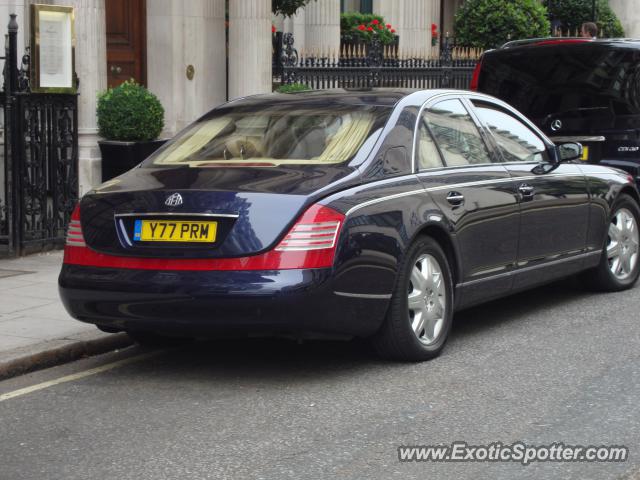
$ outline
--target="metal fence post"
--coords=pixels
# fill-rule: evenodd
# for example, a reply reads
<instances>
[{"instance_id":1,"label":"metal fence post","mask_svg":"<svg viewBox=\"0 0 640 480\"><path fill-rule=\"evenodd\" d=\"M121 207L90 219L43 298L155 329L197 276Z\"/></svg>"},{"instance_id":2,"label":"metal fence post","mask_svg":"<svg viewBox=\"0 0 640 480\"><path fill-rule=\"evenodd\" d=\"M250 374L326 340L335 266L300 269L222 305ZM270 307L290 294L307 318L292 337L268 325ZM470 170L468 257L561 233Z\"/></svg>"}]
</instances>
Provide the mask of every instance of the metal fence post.
<instances>
[{"instance_id":1,"label":"metal fence post","mask_svg":"<svg viewBox=\"0 0 640 480\"><path fill-rule=\"evenodd\" d=\"M440 88L449 88L451 84L452 70L453 64L452 51L452 47L450 43L450 38L448 33L445 38L441 52L441 62L442 70L441 83Z\"/></svg>"},{"instance_id":2,"label":"metal fence post","mask_svg":"<svg viewBox=\"0 0 640 480\"><path fill-rule=\"evenodd\" d=\"M17 46L18 25L16 14L11 14L8 26L8 45L5 63L6 78L5 93L6 99L5 126L9 131L9 136L5 135L5 162L7 162L7 181L10 185L7 192L7 200L11 207L9 237L12 244L12 254L20 255L22 240L22 210L20 201L22 153L19 147L20 123L20 105L16 94L18 85Z\"/></svg>"},{"instance_id":3,"label":"metal fence post","mask_svg":"<svg viewBox=\"0 0 640 480\"><path fill-rule=\"evenodd\" d=\"M280 60L282 71L282 84L290 84L295 83L297 79L295 69L298 65L299 58L297 50L294 47L294 37L292 33L284 33L282 41L282 47Z\"/></svg>"}]
</instances>

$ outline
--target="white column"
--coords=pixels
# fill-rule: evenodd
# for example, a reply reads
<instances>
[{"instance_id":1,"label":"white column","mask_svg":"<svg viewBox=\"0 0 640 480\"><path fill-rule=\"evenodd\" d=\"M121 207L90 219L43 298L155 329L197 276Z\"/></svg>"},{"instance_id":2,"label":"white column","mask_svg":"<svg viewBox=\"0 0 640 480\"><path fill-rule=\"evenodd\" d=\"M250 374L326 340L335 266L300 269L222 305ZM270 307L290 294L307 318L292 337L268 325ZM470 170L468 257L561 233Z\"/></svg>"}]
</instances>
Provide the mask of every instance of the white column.
<instances>
[{"instance_id":1,"label":"white column","mask_svg":"<svg viewBox=\"0 0 640 480\"><path fill-rule=\"evenodd\" d=\"M80 196L101 183L101 174L100 167L101 157L97 142L99 138L98 133L96 112L97 100L97 94L107 88L106 53L106 27L105 0L40 0L29 2L73 6L75 14L76 46L75 53L75 68L80 82L78 102L79 164L79 189Z\"/></svg>"},{"instance_id":2,"label":"white column","mask_svg":"<svg viewBox=\"0 0 640 480\"><path fill-rule=\"evenodd\" d=\"M640 38L640 9L638 9L637 0L609 0L609 4L620 20L624 29L626 38Z\"/></svg>"},{"instance_id":3,"label":"white column","mask_svg":"<svg viewBox=\"0 0 640 480\"><path fill-rule=\"evenodd\" d=\"M224 102L226 98L224 0L190 0L186 2L179 0L147 0L147 56L148 88L158 96L165 110L165 128L162 136L171 136L195 119L214 107ZM193 67L193 76L190 80L187 75L187 68Z\"/></svg>"},{"instance_id":4,"label":"white column","mask_svg":"<svg viewBox=\"0 0 640 480\"><path fill-rule=\"evenodd\" d=\"M347 12L359 12L360 10L360 0L344 0L344 11ZM387 0L387 2L392 3L388 1L390 0Z\"/></svg>"},{"instance_id":5,"label":"white column","mask_svg":"<svg viewBox=\"0 0 640 480\"><path fill-rule=\"evenodd\" d=\"M272 54L271 27L271 0L230 0L229 5L229 98L231 99L248 95L271 92L272 88L272 74L271 70Z\"/></svg>"},{"instance_id":6,"label":"white column","mask_svg":"<svg viewBox=\"0 0 640 480\"><path fill-rule=\"evenodd\" d=\"M400 36L400 41L399 45L401 51L408 52L413 55L430 49L430 41L431 15L428 13L431 5L429 0L403 0L404 6L401 25L397 32Z\"/></svg>"},{"instance_id":7,"label":"white column","mask_svg":"<svg viewBox=\"0 0 640 480\"><path fill-rule=\"evenodd\" d=\"M400 34L398 30L401 26L403 16L404 0L396 0L392 1L386 0L373 0L373 13L381 15L387 23L391 24L398 34Z\"/></svg>"},{"instance_id":8,"label":"white column","mask_svg":"<svg viewBox=\"0 0 640 480\"><path fill-rule=\"evenodd\" d=\"M439 50L440 41L445 32L442 31L441 14L441 4L440 0L430 0L431 4L430 13L430 20L427 27L428 29L428 43L430 51L431 57L437 54ZM439 37L437 42L435 46L431 46L431 25L436 23Z\"/></svg>"},{"instance_id":9,"label":"white column","mask_svg":"<svg viewBox=\"0 0 640 480\"><path fill-rule=\"evenodd\" d=\"M306 49L325 52L338 52L340 45L340 0L316 0L310 2L305 8L306 32Z\"/></svg>"}]
</instances>

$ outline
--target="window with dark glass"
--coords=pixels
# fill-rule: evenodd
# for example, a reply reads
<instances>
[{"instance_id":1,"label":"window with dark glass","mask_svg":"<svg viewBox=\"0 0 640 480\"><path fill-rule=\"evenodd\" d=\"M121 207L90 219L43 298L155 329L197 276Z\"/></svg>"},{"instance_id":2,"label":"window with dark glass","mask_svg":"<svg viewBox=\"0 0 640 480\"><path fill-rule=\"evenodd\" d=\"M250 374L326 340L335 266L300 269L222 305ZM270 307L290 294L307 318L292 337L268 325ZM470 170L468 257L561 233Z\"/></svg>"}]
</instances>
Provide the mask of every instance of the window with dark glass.
<instances>
[{"instance_id":1,"label":"window with dark glass","mask_svg":"<svg viewBox=\"0 0 640 480\"><path fill-rule=\"evenodd\" d=\"M425 111L424 118L428 124L442 153L447 166L490 163L491 159L485 144L475 123L460 100L453 99L440 102Z\"/></svg>"},{"instance_id":2,"label":"window with dark glass","mask_svg":"<svg viewBox=\"0 0 640 480\"><path fill-rule=\"evenodd\" d=\"M477 114L490 130L497 143L505 162L540 162L548 160L548 154L545 143L528 127L510 114L498 107L482 102L473 101Z\"/></svg>"}]
</instances>

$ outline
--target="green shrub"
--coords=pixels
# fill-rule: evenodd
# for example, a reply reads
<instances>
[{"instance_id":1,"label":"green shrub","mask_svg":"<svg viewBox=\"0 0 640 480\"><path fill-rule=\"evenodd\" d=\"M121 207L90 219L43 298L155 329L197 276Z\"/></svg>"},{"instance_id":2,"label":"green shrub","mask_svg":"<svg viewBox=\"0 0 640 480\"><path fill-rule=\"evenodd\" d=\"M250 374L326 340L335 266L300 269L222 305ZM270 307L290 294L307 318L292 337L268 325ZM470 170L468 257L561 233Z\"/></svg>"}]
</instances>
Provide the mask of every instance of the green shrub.
<instances>
[{"instance_id":1,"label":"green shrub","mask_svg":"<svg viewBox=\"0 0 640 480\"><path fill-rule=\"evenodd\" d=\"M542 37L550 35L550 25L546 8L536 0L467 0L456 13L454 27L457 44L462 46L486 48L495 48L510 40Z\"/></svg>"},{"instance_id":2,"label":"green shrub","mask_svg":"<svg viewBox=\"0 0 640 480\"><path fill-rule=\"evenodd\" d=\"M147 141L156 139L164 127L164 109L156 96L141 85L136 84L134 80L130 80L117 87L109 89L99 94L97 110L99 134L107 140L132 141Z\"/></svg>"},{"instance_id":3,"label":"green shrub","mask_svg":"<svg viewBox=\"0 0 640 480\"><path fill-rule=\"evenodd\" d=\"M563 30L569 29L572 35L579 31L583 23L593 21L593 0L572 0L552 1L544 0L544 4L548 7L552 18L561 22ZM607 37L624 37L624 30L618 18L609 5L608 0L596 0L596 22L600 33L598 34Z\"/></svg>"},{"instance_id":4,"label":"green shrub","mask_svg":"<svg viewBox=\"0 0 640 480\"><path fill-rule=\"evenodd\" d=\"M279 93L293 93L311 90L311 89L308 85L301 83L294 83L290 84L285 84L278 87L276 91Z\"/></svg>"},{"instance_id":5,"label":"green shrub","mask_svg":"<svg viewBox=\"0 0 640 480\"><path fill-rule=\"evenodd\" d=\"M394 27L386 23L382 16L375 14L365 14L357 12L347 12L340 15L341 38L351 40L360 39L366 43L370 43L373 38L378 38L383 45L387 45L393 43L396 36Z\"/></svg>"},{"instance_id":6,"label":"green shrub","mask_svg":"<svg viewBox=\"0 0 640 480\"><path fill-rule=\"evenodd\" d=\"M281 14L287 17L293 16L299 8L306 6L311 0L272 0L272 13L275 15L279 15Z\"/></svg>"}]
</instances>

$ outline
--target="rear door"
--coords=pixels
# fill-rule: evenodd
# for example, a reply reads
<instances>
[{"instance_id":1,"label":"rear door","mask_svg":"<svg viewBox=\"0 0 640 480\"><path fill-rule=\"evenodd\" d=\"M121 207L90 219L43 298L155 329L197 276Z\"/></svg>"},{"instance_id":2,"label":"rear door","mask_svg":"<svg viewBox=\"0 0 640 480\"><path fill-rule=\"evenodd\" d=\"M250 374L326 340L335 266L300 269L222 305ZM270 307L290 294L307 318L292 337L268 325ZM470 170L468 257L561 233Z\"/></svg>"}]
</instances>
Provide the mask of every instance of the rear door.
<instances>
[{"instance_id":1,"label":"rear door","mask_svg":"<svg viewBox=\"0 0 640 480\"><path fill-rule=\"evenodd\" d=\"M582 265L582 255L586 250L589 209L589 198L587 182L578 165L569 162L551 166L550 145L521 119L512 112L492 102L473 99L474 111L485 125L503 158L504 165L513 178L520 198L520 209L521 215L518 254L518 265L520 272L513 285L517 289L532 286L579 270Z\"/></svg>"},{"instance_id":2,"label":"rear door","mask_svg":"<svg viewBox=\"0 0 640 480\"><path fill-rule=\"evenodd\" d=\"M510 291L512 280L510 273L514 270L517 257L518 229L518 200L508 171L498 162L494 152L489 149L478 126L459 98L450 97L431 102L422 110L417 131L416 156L417 174L453 229L460 257L460 287L461 299L457 301L457 306L466 306L491 297L504 295Z\"/></svg>"}]
</instances>

